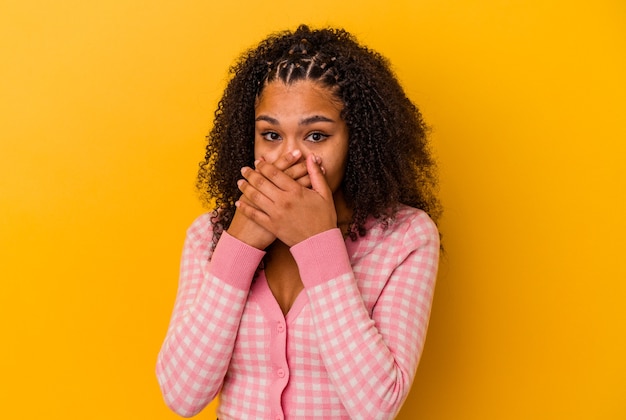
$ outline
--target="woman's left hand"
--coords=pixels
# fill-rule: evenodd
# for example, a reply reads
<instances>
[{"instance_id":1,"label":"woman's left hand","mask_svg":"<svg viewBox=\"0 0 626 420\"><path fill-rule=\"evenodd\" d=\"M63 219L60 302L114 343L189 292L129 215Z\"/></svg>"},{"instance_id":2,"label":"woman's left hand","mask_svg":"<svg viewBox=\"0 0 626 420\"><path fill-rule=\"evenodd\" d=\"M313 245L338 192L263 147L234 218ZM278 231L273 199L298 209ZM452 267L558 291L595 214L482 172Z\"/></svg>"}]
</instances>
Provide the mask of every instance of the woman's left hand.
<instances>
[{"instance_id":1,"label":"woman's left hand","mask_svg":"<svg viewBox=\"0 0 626 420\"><path fill-rule=\"evenodd\" d=\"M267 230L273 233L277 238L290 247L314 235L337 227L337 217L333 199L333 194L326 181L320 165L322 159L311 154L305 160L311 183L310 189L303 186L272 164L262 160L257 163L256 170L245 166L242 170L242 174L245 179L239 180L238 187L247 200L240 200L235 204L246 216Z\"/></svg>"}]
</instances>

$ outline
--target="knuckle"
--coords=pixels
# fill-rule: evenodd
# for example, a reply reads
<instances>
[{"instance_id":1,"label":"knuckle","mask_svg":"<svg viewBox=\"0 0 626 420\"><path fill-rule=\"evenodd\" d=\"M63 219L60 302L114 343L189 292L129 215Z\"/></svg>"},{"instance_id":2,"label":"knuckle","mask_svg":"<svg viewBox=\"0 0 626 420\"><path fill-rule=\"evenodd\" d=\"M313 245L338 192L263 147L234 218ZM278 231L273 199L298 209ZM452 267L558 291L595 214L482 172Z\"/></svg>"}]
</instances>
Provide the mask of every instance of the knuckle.
<instances>
[{"instance_id":1,"label":"knuckle","mask_svg":"<svg viewBox=\"0 0 626 420\"><path fill-rule=\"evenodd\" d=\"M252 220L252 221L256 221L258 217L256 210L249 208L247 214L248 218Z\"/></svg>"},{"instance_id":2,"label":"knuckle","mask_svg":"<svg viewBox=\"0 0 626 420\"><path fill-rule=\"evenodd\" d=\"M251 191L249 195L249 198L251 202L257 202L260 197L260 193L258 191L254 190L255 191Z\"/></svg>"},{"instance_id":3,"label":"knuckle","mask_svg":"<svg viewBox=\"0 0 626 420\"><path fill-rule=\"evenodd\" d=\"M256 177L256 178L254 181L254 185L258 188L262 187L263 186L265 182L265 178L263 177Z\"/></svg>"},{"instance_id":4,"label":"knuckle","mask_svg":"<svg viewBox=\"0 0 626 420\"><path fill-rule=\"evenodd\" d=\"M281 170L283 170L289 167L290 163L288 159L283 155L279 157L270 165L276 167Z\"/></svg>"},{"instance_id":5,"label":"knuckle","mask_svg":"<svg viewBox=\"0 0 626 420\"><path fill-rule=\"evenodd\" d=\"M269 171L268 176L271 179L275 179L279 176L280 172L277 167L272 166Z\"/></svg>"}]
</instances>

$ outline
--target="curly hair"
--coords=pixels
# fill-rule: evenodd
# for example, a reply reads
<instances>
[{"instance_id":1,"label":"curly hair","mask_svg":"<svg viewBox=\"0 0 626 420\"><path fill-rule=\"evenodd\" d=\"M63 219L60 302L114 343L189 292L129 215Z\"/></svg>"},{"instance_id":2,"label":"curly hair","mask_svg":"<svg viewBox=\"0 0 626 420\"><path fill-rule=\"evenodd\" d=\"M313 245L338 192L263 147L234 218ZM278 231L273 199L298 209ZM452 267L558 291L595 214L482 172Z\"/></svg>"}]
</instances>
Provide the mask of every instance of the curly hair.
<instances>
[{"instance_id":1,"label":"curly hair","mask_svg":"<svg viewBox=\"0 0 626 420\"><path fill-rule=\"evenodd\" d=\"M215 225L213 241L214 246L224 230L229 226L235 211L235 201L241 196L237 184L242 166L252 166L254 160L255 104L267 83L278 80L288 84L301 80L314 81L330 89L343 103L342 117L348 127L349 141L346 169L341 188L347 203L353 212L348 232L352 240L366 234L366 222L369 217L374 217L386 225L392 220L401 203L424 210L436 223L442 211L437 194L436 164L430 153L427 136L427 127L418 108L407 97L385 58L378 53L358 43L352 35L343 29L325 29L313 30L303 24L294 31L285 31L271 35L256 46L244 53L230 69L231 78L215 111L213 127L207 137L206 154L200 165L197 181L197 187L205 204L214 203L213 221Z\"/></svg>"}]
</instances>

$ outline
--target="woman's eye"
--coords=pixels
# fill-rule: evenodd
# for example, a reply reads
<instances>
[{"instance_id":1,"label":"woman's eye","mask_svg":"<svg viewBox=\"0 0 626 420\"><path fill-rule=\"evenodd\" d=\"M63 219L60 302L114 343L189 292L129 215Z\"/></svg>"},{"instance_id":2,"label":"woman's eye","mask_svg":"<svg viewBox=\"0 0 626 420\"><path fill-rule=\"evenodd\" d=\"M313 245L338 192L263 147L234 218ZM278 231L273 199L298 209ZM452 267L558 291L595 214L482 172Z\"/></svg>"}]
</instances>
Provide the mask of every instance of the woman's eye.
<instances>
[{"instance_id":1,"label":"woman's eye","mask_svg":"<svg viewBox=\"0 0 626 420\"><path fill-rule=\"evenodd\" d=\"M278 133L274 132L264 132L260 135L266 140L271 141L275 141L280 140L280 136Z\"/></svg>"},{"instance_id":2,"label":"woman's eye","mask_svg":"<svg viewBox=\"0 0 626 420\"><path fill-rule=\"evenodd\" d=\"M306 139L308 141L315 142L319 142L324 140L330 136L327 135L319 132L316 132L309 134Z\"/></svg>"}]
</instances>

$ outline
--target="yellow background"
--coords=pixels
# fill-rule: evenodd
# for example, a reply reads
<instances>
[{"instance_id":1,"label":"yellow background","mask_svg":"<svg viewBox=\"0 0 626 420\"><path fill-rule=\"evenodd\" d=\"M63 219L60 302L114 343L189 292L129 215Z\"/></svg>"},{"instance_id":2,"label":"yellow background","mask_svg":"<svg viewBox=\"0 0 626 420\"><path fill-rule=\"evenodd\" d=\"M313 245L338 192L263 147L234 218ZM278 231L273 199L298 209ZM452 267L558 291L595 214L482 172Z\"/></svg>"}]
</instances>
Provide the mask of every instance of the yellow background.
<instances>
[{"instance_id":1,"label":"yellow background","mask_svg":"<svg viewBox=\"0 0 626 420\"><path fill-rule=\"evenodd\" d=\"M441 165L441 195L447 212L441 224L445 248L428 339L416 381L400 419L626 419L626 313L625 224L626 4L622 1L475 0L263 2L131 0L84 1L2 0L0 14L0 419L174 419L162 401L154 375L154 361L166 328L175 295L179 257L186 228L201 210L193 188L196 168L229 65L238 54L270 32L303 23L341 25L390 58L409 95L419 104L432 128L433 146ZM213 405L198 418L214 419Z\"/></svg>"}]
</instances>

